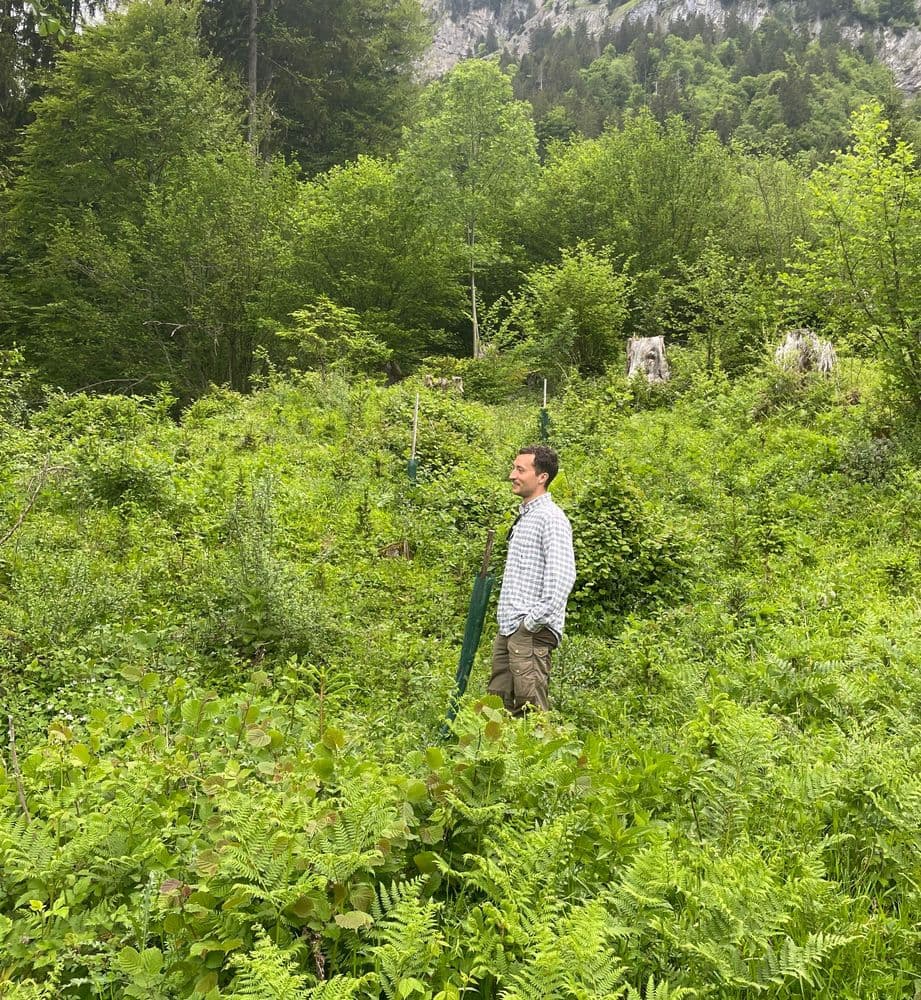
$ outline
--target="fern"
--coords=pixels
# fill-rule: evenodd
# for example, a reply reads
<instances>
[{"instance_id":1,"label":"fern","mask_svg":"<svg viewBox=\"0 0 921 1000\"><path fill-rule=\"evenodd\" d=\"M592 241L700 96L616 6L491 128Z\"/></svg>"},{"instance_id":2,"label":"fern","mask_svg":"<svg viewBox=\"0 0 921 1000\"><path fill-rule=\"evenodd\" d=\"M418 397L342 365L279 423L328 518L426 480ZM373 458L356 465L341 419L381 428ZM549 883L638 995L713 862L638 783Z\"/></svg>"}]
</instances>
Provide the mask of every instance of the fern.
<instances>
[{"instance_id":1,"label":"fern","mask_svg":"<svg viewBox=\"0 0 921 1000\"><path fill-rule=\"evenodd\" d=\"M244 1000L303 1000L310 995L307 991L306 977L296 971L296 961L292 954L281 949L273 943L263 928L257 925L254 929L256 933L256 942L251 952L233 957L233 964L239 970L234 980L232 991L226 995Z\"/></svg>"},{"instance_id":2,"label":"fern","mask_svg":"<svg viewBox=\"0 0 921 1000\"><path fill-rule=\"evenodd\" d=\"M365 991L373 987L376 982L376 978L372 973L357 979L349 976L336 976L309 989L304 993L305 1000L350 1000L357 995L360 990Z\"/></svg>"},{"instance_id":3,"label":"fern","mask_svg":"<svg viewBox=\"0 0 921 1000\"><path fill-rule=\"evenodd\" d=\"M7 877L18 882L34 879L44 881L54 870L58 854L58 848L51 824L35 819L30 823L21 815L9 818L2 840L4 848L4 870Z\"/></svg>"},{"instance_id":4,"label":"fern","mask_svg":"<svg viewBox=\"0 0 921 1000\"><path fill-rule=\"evenodd\" d=\"M371 903L371 914L375 921L380 922L385 918L402 903L419 898L425 881L424 876L418 876L411 880L387 884L382 882L377 885L375 895Z\"/></svg>"},{"instance_id":5,"label":"fern","mask_svg":"<svg viewBox=\"0 0 921 1000\"><path fill-rule=\"evenodd\" d=\"M326 887L326 879L313 872L306 872L292 836L285 832L285 828L295 828L300 817L273 800L253 801L238 798L227 812L228 841L221 849L218 873L234 887L268 903L279 912L313 889Z\"/></svg>"},{"instance_id":6,"label":"fern","mask_svg":"<svg viewBox=\"0 0 921 1000\"><path fill-rule=\"evenodd\" d=\"M628 986L622 996L624 1000L694 1000L698 995L696 991L686 987L673 987L666 981L655 982L654 976L650 976L643 991Z\"/></svg>"},{"instance_id":7,"label":"fern","mask_svg":"<svg viewBox=\"0 0 921 1000\"><path fill-rule=\"evenodd\" d=\"M632 925L644 923L645 915L655 913L672 913L672 906L666 897L675 889L678 867L666 844L654 844L642 851L624 873L613 893L613 906L625 922Z\"/></svg>"},{"instance_id":8,"label":"fern","mask_svg":"<svg viewBox=\"0 0 921 1000\"><path fill-rule=\"evenodd\" d=\"M327 814L326 822L316 825L313 846L316 852L311 859L313 866L333 882L344 882L360 871L372 868L380 861L378 841L385 837L398 822L396 810L385 788L369 784L365 777L340 783L337 796L337 808Z\"/></svg>"},{"instance_id":9,"label":"fern","mask_svg":"<svg viewBox=\"0 0 921 1000\"><path fill-rule=\"evenodd\" d=\"M64 965L64 961L61 957L55 964L49 976L40 984L31 979L16 983L0 979L0 999L5 1000L59 1000L61 993L61 982Z\"/></svg>"},{"instance_id":10,"label":"fern","mask_svg":"<svg viewBox=\"0 0 921 1000\"><path fill-rule=\"evenodd\" d=\"M620 996L619 985L622 981L624 969L610 947L613 937L625 935L625 929L617 927L604 907L596 901L574 909L564 918L555 917L533 927L524 951L526 957L508 977L508 985L502 995L505 1000L578 1000L585 998L604 1000Z\"/></svg>"},{"instance_id":11,"label":"fern","mask_svg":"<svg viewBox=\"0 0 921 1000\"><path fill-rule=\"evenodd\" d=\"M31 979L18 983L14 983L7 981L0 981L0 997L4 1000L53 1000L53 995L48 993L45 986L40 986Z\"/></svg>"},{"instance_id":12,"label":"fern","mask_svg":"<svg viewBox=\"0 0 921 1000\"><path fill-rule=\"evenodd\" d=\"M791 979L797 980L810 986L816 986L819 970L828 953L850 942L854 938L842 935L817 933L809 936L803 945L797 945L790 937L785 938L778 950L768 949L757 969L757 980L762 983L774 983L779 984Z\"/></svg>"},{"instance_id":13,"label":"fern","mask_svg":"<svg viewBox=\"0 0 921 1000\"><path fill-rule=\"evenodd\" d=\"M389 1000L396 997L401 980L415 979L427 982L445 945L438 928L438 917L443 904L421 898L422 880L417 879L412 882L389 888L379 887L379 899L375 907L377 918L371 935L378 943L372 953L381 988Z\"/></svg>"}]
</instances>

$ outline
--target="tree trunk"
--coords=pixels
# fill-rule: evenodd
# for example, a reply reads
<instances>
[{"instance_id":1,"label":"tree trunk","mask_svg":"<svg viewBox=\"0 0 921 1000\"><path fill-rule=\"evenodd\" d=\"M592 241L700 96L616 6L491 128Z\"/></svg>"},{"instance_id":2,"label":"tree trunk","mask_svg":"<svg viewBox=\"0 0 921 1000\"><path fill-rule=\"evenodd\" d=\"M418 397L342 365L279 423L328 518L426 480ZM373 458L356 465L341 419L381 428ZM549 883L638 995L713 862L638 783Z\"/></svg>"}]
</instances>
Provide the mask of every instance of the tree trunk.
<instances>
[{"instance_id":1,"label":"tree trunk","mask_svg":"<svg viewBox=\"0 0 921 1000\"><path fill-rule=\"evenodd\" d=\"M248 141L251 148L255 149L256 141L256 128L258 89L258 29L259 17L258 0L250 0L248 40L248 98L249 104Z\"/></svg>"},{"instance_id":2,"label":"tree trunk","mask_svg":"<svg viewBox=\"0 0 921 1000\"><path fill-rule=\"evenodd\" d=\"M670 377L670 372L665 353L664 336L643 338L630 338L627 348L627 376L631 377L638 374L644 375L650 383L659 383L669 381Z\"/></svg>"},{"instance_id":3,"label":"tree trunk","mask_svg":"<svg viewBox=\"0 0 921 1000\"><path fill-rule=\"evenodd\" d=\"M478 321L476 299L475 270L471 261L471 293L473 352L473 356L475 359L480 357L480 343Z\"/></svg>"},{"instance_id":4,"label":"tree trunk","mask_svg":"<svg viewBox=\"0 0 921 1000\"><path fill-rule=\"evenodd\" d=\"M475 250L475 223L471 223L468 228L469 236L470 262L470 282L473 359L481 357L476 295Z\"/></svg>"}]
</instances>

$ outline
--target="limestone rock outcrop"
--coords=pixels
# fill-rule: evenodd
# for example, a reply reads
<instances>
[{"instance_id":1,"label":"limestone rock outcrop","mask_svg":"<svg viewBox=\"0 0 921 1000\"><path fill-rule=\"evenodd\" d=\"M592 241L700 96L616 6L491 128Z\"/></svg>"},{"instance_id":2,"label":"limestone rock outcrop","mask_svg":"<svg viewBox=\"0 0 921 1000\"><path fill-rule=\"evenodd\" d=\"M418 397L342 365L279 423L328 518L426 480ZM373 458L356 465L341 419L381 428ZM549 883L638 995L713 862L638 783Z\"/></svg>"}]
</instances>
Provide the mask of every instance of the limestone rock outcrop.
<instances>
[{"instance_id":1,"label":"limestone rock outcrop","mask_svg":"<svg viewBox=\"0 0 921 1000\"><path fill-rule=\"evenodd\" d=\"M599 38L603 32L623 24L650 19L663 25L701 15L719 26L724 26L731 15L754 29L771 13L777 13L785 4L763 0L640 0L614 5L573 0L422 0L435 25L435 39L420 63L420 74L426 78L441 76L460 60L475 54L491 35L497 45L518 58L530 49L531 36L540 29L549 29L555 33L567 28L575 30L581 21L590 37ZM908 95L921 94L921 28L914 26L906 28L877 27L868 31L859 22L837 14L832 19L845 39L856 45L868 34L874 43L880 60L892 70L899 87ZM825 21L814 17L802 27L817 38ZM786 6L795 13L797 0L787 0Z\"/></svg>"}]
</instances>

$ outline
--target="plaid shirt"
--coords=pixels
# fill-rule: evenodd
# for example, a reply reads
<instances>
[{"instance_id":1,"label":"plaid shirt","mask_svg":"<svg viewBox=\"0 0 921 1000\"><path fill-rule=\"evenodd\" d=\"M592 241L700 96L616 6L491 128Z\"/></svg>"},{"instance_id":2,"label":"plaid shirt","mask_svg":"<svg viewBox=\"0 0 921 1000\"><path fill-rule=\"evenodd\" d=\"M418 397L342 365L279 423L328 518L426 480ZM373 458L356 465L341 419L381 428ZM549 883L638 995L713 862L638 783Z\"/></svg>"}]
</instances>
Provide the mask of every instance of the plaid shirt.
<instances>
[{"instance_id":1,"label":"plaid shirt","mask_svg":"<svg viewBox=\"0 0 921 1000\"><path fill-rule=\"evenodd\" d=\"M560 638L563 632L567 599L576 577L571 527L566 515L553 501L549 493L545 493L521 506L518 518L510 531L508 553L498 603L497 616L501 635L510 635L523 623L526 630L535 631L546 625Z\"/></svg>"}]
</instances>

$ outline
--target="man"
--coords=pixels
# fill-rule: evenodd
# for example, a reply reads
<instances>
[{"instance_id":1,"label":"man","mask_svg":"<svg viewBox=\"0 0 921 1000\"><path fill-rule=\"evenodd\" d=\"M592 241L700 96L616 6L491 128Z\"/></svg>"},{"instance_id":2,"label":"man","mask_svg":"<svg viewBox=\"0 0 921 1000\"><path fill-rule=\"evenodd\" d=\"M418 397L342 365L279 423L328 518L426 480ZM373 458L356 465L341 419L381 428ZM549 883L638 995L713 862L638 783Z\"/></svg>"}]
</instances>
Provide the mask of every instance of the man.
<instances>
[{"instance_id":1,"label":"man","mask_svg":"<svg viewBox=\"0 0 921 1000\"><path fill-rule=\"evenodd\" d=\"M509 476L513 492L523 501L509 535L508 554L498 602L498 633L493 648L492 674L487 691L501 697L507 710L518 716L531 709L549 710L548 687L551 653L562 638L567 597L575 581L575 566L570 522L546 490L558 472L558 457L551 447L542 445L523 448L518 452Z\"/></svg>"}]
</instances>

